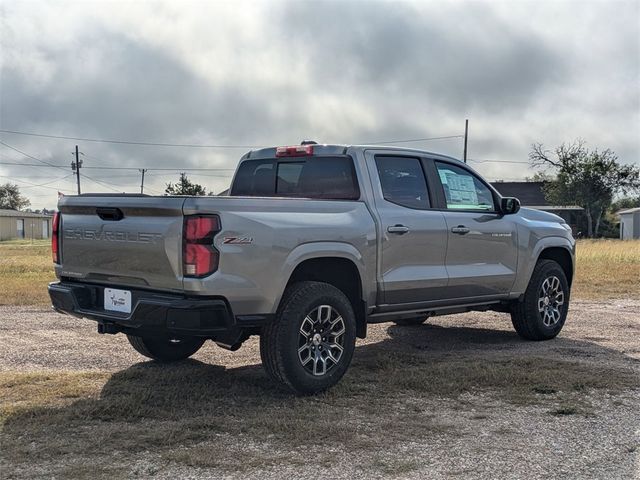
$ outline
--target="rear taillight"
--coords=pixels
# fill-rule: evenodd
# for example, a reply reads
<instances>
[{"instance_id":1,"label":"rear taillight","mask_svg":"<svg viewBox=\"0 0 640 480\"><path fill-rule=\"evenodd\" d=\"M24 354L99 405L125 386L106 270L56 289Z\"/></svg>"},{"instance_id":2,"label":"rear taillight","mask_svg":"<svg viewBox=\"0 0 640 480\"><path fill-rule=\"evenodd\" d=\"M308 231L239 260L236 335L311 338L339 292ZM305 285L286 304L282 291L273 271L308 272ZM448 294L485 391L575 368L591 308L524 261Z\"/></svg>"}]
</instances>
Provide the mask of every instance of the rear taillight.
<instances>
[{"instance_id":1,"label":"rear taillight","mask_svg":"<svg viewBox=\"0 0 640 480\"><path fill-rule=\"evenodd\" d=\"M218 216L214 215L194 215L184 217L183 248L183 273L185 277L203 277L211 274L216 271L218 267L219 253L213 246L214 235L220 231L220 220Z\"/></svg>"},{"instance_id":2,"label":"rear taillight","mask_svg":"<svg viewBox=\"0 0 640 480\"><path fill-rule=\"evenodd\" d=\"M313 155L313 145L299 145L295 146L284 146L276 148L276 158L285 157L294 157L309 156Z\"/></svg>"},{"instance_id":3,"label":"rear taillight","mask_svg":"<svg viewBox=\"0 0 640 480\"><path fill-rule=\"evenodd\" d=\"M60 245L59 239L60 229L61 231L60 223L61 217L59 212L55 212L53 217L52 226L52 234L51 238L52 252L52 259L55 264L60 264L60 253L59 249Z\"/></svg>"}]
</instances>

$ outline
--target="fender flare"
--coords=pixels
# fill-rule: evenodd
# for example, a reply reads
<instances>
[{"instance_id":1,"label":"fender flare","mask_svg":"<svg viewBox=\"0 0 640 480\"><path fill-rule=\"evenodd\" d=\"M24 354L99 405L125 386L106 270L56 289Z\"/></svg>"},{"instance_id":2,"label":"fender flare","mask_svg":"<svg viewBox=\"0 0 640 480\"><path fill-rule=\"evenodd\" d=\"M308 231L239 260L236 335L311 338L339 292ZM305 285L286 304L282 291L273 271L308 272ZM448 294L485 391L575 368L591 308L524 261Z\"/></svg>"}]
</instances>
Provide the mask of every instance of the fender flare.
<instances>
[{"instance_id":1,"label":"fender flare","mask_svg":"<svg viewBox=\"0 0 640 480\"><path fill-rule=\"evenodd\" d=\"M544 237L537 242L530 256L524 264L526 268L523 275L520 275L516 285L514 285L513 292L521 295L526 289L533 273L534 268L538 261L542 252L547 249L552 248L561 248L565 249L572 259L572 267L575 271L575 243L572 244L570 240L565 237L557 236L552 236L548 237Z\"/></svg>"},{"instance_id":2,"label":"fender flare","mask_svg":"<svg viewBox=\"0 0 640 480\"><path fill-rule=\"evenodd\" d=\"M271 313L275 313L279 305L287 285L293 273L297 267L305 261L313 259L324 258L342 258L350 261L356 266L361 282L361 293L363 299L367 300L367 287L366 283L367 275L367 271L364 259L362 255L353 245L342 242L309 242L298 246L291 251L283 263L277 278L283 279L271 310Z\"/></svg>"}]
</instances>

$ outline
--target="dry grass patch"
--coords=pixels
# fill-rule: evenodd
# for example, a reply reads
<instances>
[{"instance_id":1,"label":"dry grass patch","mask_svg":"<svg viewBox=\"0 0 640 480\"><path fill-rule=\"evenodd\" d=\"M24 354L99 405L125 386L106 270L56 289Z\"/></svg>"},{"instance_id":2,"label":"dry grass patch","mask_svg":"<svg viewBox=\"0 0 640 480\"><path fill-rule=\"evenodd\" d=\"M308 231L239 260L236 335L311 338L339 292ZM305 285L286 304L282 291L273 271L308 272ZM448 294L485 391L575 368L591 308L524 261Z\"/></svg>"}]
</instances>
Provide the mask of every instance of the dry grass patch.
<instances>
[{"instance_id":1,"label":"dry grass patch","mask_svg":"<svg viewBox=\"0 0 640 480\"><path fill-rule=\"evenodd\" d=\"M577 244L577 256L576 277L573 288L573 298L600 299L625 297L631 295L640 296L640 240L629 241L609 240L580 240ZM0 241L0 305L50 305L47 290L47 284L55 279L50 253L50 244L48 240L24 241Z\"/></svg>"},{"instance_id":2,"label":"dry grass patch","mask_svg":"<svg viewBox=\"0 0 640 480\"><path fill-rule=\"evenodd\" d=\"M18 241L8 241L0 242L0 305L48 305L50 300L47 291L47 284L55 280L49 240L41 240L27 241L22 240Z\"/></svg>"},{"instance_id":3,"label":"dry grass patch","mask_svg":"<svg viewBox=\"0 0 640 480\"><path fill-rule=\"evenodd\" d=\"M577 245L576 275L572 294L573 298L598 299L629 297L640 297L640 240L623 241L610 239L600 239L598 240L578 240Z\"/></svg>"},{"instance_id":4,"label":"dry grass patch","mask_svg":"<svg viewBox=\"0 0 640 480\"><path fill-rule=\"evenodd\" d=\"M146 362L112 375L80 373L41 374L7 373L0 377L3 419L2 435L3 453L15 466L52 461L57 458L91 458L97 469L108 468L113 455L123 455L123 461L151 452L174 464L230 471L266 468L279 465L296 466L304 462L306 452L314 451L314 463L331 462L331 447L351 452L373 452L416 439L455 434L457 426L432 415L439 405L460 405L461 410L468 410L470 394L484 394L515 405L538 404L555 415L566 405L576 405L577 413L583 413L585 393L593 391L617 392L638 387L638 378L630 371L598 365L545 358L512 359L505 357L476 358L418 355L381 351L371 346L356 361L342 383L328 393L314 397L298 398L274 387L257 364L229 370L191 360L170 366ZM369 455L358 455L364 469L406 471L420 467L410 462L402 465Z\"/></svg>"}]
</instances>

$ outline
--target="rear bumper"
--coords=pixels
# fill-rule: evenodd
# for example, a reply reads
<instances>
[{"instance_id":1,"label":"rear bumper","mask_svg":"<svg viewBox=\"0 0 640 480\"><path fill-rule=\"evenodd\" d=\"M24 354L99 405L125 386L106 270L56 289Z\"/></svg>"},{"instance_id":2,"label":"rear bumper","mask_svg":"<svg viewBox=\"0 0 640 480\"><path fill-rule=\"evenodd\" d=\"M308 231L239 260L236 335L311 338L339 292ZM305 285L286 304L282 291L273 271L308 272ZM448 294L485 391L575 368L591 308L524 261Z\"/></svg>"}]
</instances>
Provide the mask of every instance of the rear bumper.
<instances>
[{"instance_id":1,"label":"rear bumper","mask_svg":"<svg viewBox=\"0 0 640 480\"><path fill-rule=\"evenodd\" d=\"M260 316L236 319L227 300L222 297L197 297L136 289L131 289L132 309L130 314L104 310L104 285L69 282L52 282L48 288L54 310L59 312L98 321L100 333L160 334L165 333L186 336L196 336L210 338L226 346L232 346L243 340L265 320Z\"/></svg>"}]
</instances>

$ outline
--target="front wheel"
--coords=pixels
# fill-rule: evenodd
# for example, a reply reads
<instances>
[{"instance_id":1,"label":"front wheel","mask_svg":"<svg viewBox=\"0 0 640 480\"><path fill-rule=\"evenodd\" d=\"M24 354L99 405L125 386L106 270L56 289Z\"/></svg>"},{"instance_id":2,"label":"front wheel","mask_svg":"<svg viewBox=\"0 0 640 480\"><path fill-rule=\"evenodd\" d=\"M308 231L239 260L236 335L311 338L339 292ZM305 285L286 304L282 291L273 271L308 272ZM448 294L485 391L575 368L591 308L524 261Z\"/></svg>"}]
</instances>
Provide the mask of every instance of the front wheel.
<instances>
[{"instance_id":1,"label":"front wheel","mask_svg":"<svg viewBox=\"0 0 640 480\"><path fill-rule=\"evenodd\" d=\"M268 374L274 379L299 394L313 394L324 391L337 383L349 367L355 348L356 329L355 316L350 302L343 292L329 284L317 282L299 282L287 288L277 314L263 329L260 339L260 350L262 362Z\"/></svg>"},{"instance_id":2,"label":"front wheel","mask_svg":"<svg viewBox=\"0 0 640 480\"><path fill-rule=\"evenodd\" d=\"M521 337L531 340L546 340L556 337L562 329L566 319L568 311L570 289L564 272L558 263L552 260L540 260L536 265L522 301L515 302L512 306L511 313L512 322L516 331Z\"/></svg>"},{"instance_id":3,"label":"front wheel","mask_svg":"<svg viewBox=\"0 0 640 480\"><path fill-rule=\"evenodd\" d=\"M147 336L142 336L126 335L129 342L137 352L149 358L162 362L172 362L185 359L196 353L201 347L205 340L193 337L182 338L175 338L167 335Z\"/></svg>"}]
</instances>

